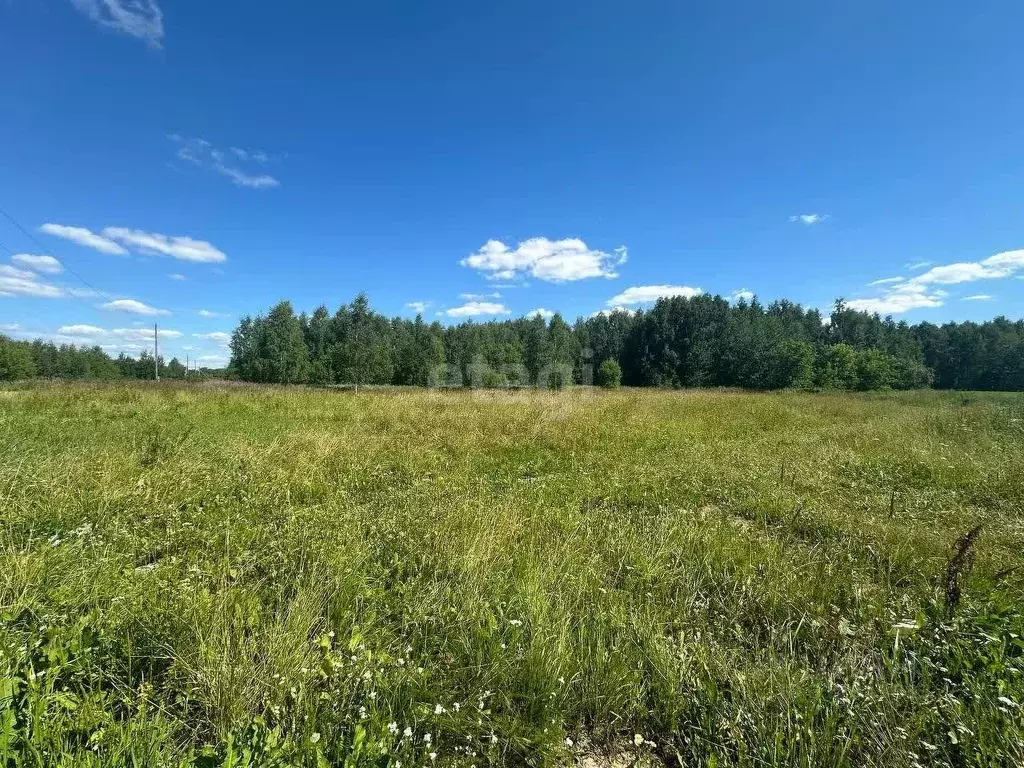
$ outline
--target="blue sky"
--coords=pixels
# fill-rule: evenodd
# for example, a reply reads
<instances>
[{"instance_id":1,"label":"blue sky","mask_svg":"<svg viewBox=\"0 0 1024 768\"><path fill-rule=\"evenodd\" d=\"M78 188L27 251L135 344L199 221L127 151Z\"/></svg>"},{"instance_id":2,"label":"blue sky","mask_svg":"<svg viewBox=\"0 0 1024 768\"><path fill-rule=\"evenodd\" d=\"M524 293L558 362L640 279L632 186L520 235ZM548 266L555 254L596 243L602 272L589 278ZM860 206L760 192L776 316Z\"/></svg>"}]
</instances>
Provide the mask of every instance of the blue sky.
<instances>
[{"instance_id":1,"label":"blue sky","mask_svg":"<svg viewBox=\"0 0 1024 768\"><path fill-rule=\"evenodd\" d=\"M283 4L170 0L4 0L0 5L0 205L23 229L0 217L0 333L100 342L112 350L139 351L142 328L156 320L168 331L162 350L216 364L237 318L289 297L300 310L325 302L332 310L364 289L384 313L443 319L504 317L543 308L574 318L614 306L637 307L663 293L754 291L764 302L783 297L825 309L839 296L910 321L1024 316L1024 58L1019 54L1024 8L1019 2L923 3L605 2Z\"/></svg>"}]
</instances>

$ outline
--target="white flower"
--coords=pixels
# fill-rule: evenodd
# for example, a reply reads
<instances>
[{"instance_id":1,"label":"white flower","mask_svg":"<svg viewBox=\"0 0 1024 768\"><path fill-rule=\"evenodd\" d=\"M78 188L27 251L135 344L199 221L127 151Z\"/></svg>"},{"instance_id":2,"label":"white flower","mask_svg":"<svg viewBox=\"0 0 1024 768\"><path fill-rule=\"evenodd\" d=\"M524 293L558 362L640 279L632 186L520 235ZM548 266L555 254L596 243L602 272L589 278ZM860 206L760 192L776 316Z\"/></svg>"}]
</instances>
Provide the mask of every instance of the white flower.
<instances>
[{"instance_id":1,"label":"white flower","mask_svg":"<svg viewBox=\"0 0 1024 768\"><path fill-rule=\"evenodd\" d=\"M322 735L318 732L314 732L310 737L310 741L315 744L316 743L320 740L321 736Z\"/></svg>"},{"instance_id":2,"label":"white flower","mask_svg":"<svg viewBox=\"0 0 1024 768\"><path fill-rule=\"evenodd\" d=\"M558 679L558 682L563 685L566 683L564 676L560 676Z\"/></svg>"},{"instance_id":3,"label":"white flower","mask_svg":"<svg viewBox=\"0 0 1024 768\"><path fill-rule=\"evenodd\" d=\"M446 712L445 708L441 704L436 704L434 710L434 715L440 715Z\"/></svg>"},{"instance_id":4,"label":"white flower","mask_svg":"<svg viewBox=\"0 0 1024 768\"><path fill-rule=\"evenodd\" d=\"M430 754L429 752L429 757L432 761L436 760L437 756L437 752L431 752Z\"/></svg>"},{"instance_id":5,"label":"white flower","mask_svg":"<svg viewBox=\"0 0 1024 768\"><path fill-rule=\"evenodd\" d=\"M453 706L453 710L456 712L459 712L461 708L461 704L458 702L454 702L452 706Z\"/></svg>"},{"instance_id":6,"label":"white flower","mask_svg":"<svg viewBox=\"0 0 1024 768\"><path fill-rule=\"evenodd\" d=\"M638 733L634 735L633 740L634 745L641 746L644 742L644 737Z\"/></svg>"},{"instance_id":7,"label":"white flower","mask_svg":"<svg viewBox=\"0 0 1024 768\"><path fill-rule=\"evenodd\" d=\"M512 626L516 627L520 627L523 623L522 620L517 619L513 619L509 622Z\"/></svg>"},{"instance_id":8,"label":"white flower","mask_svg":"<svg viewBox=\"0 0 1024 768\"><path fill-rule=\"evenodd\" d=\"M432 741L432 737L431 733L426 733L423 738L423 742L429 745Z\"/></svg>"},{"instance_id":9,"label":"white flower","mask_svg":"<svg viewBox=\"0 0 1024 768\"><path fill-rule=\"evenodd\" d=\"M389 733L393 735L398 733L399 729L397 722L390 722L387 727Z\"/></svg>"},{"instance_id":10,"label":"white flower","mask_svg":"<svg viewBox=\"0 0 1024 768\"><path fill-rule=\"evenodd\" d=\"M404 730L403 732L403 736L407 738L411 738L413 735L413 731L411 727L407 726Z\"/></svg>"},{"instance_id":11,"label":"white flower","mask_svg":"<svg viewBox=\"0 0 1024 768\"><path fill-rule=\"evenodd\" d=\"M574 741L570 738L566 738L565 741L565 745L570 748L574 746Z\"/></svg>"}]
</instances>

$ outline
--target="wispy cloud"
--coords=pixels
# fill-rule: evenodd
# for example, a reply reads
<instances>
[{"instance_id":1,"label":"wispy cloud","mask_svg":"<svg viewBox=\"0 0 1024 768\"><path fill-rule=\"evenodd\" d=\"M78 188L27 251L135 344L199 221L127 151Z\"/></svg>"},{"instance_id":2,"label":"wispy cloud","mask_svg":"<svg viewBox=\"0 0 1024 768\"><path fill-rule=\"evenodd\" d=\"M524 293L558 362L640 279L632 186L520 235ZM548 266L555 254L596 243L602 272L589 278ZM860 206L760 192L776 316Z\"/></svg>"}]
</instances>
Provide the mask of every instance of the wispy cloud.
<instances>
[{"instance_id":1,"label":"wispy cloud","mask_svg":"<svg viewBox=\"0 0 1024 768\"><path fill-rule=\"evenodd\" d=\"M86 228L49 223L43 224L39 229L43 233L62 238L103 253L114 255L128 255L128 250L110 239L97 234Z\"/></svg>"},{"instance_id":2,"label":"wispy cloud","mask_svg":"<svg viewBox=\"0 0 1024 768\"><path fill-rule=\"evenodd\" d=\"M7 297L22 296L40 298L61 298L68 294L61 287L41 281L37 273L5 264L0 266L0 296Z\"/></svg>"},{"instance_id":3,"label":"wispy cloud","mask_svg":"<svg viewBox=\"0 0 1024 768\"><path fill-rule=\"evenodd\" d=\"M168 275L169 279L176 281L183 281L187 280L186 276L182 274L178 273L173 273Z\"/></svg>"},{"instance_id":4,"label":"wispy cloud","mask_svg":"<svg viewBox=\"0 0 1024 768\"><path fill-rule=\"evenodd\" d=\"M205 309L200 309L197 313L198 316L205 318L216 318L227 317L230 316L226 313L221 313L212 311Z\"/></svg>"},{"instance_id":5,"label":"wispy cloud","mask_svg":"<svg viewBox=\"0 0 1024 768\"><path fill-rule=\"evenodd\" d=\"M683 285L651 285L647 286L637 286L631 287L613 297L606 302L607 307L622 307L650 303L654 302L658 299L679 296L687 298L691 298L703 293L702 289Z\"/></svg>"},{"instance_id":6,"label":"wispy cloud","mask_svg":"<svg viewBox=\"0 0 1024 768\"><path fill-rule=\"evenodd\" d=\"M205 263L219 263L227 260L227 255L208 242L187 236L171 236L159 233L121 227L105 227L100 234L83 227L46 223L39 228L41 232L63 238L103 253L118 255L128 255L130 250L147 255L163 255L187 261Z\"/></svg>"},{"instance_id":7,"label":"wispy cloud","mask_svg":"<svg viewBox=\"0 0 1024 768\"><path fill-rule=\"evenodd\" d=\"M896 276L894 277L884 278L873 281L867 284L869 286L875 286L902 282L905 279L901 276Z\"/></svg>"},{"instance_id":8,"label":"wispy cloud","mask_svg":"<svg viewBox=\"0 0 1024 768\"><path fill-rule=\"evenodd\" d=\"M260 151L253 152L232 146L227 153L218 149L207 140L200 138L187 138L173 133L167 137L177 145L176 156L180 159L197 166L211 170L229 179L239 187L254 189L265 189L280 186L279 180L267 173L256 170L248 170L240 164L264 165L271 159L267 153Z\"/></svg>"},{"instance_id":9,"label":"wispy cloud","mask_svg":"<svg viewBox=\"0 0 1024 768\"><path fill-rule=\"evenodd\" d=\"M480 316L488 316L505 315L510 314L509 310L504 304L491 302L469 302L463 305L445 310L439 313L454 318L460 318Z\"/></svg>"},{"instance_id":10,"label":"wispy cloud","mask_svg":"<svg viewBox=\"0 0 1024 768\"><path fill-rule=\"evenodd\" d=\"M546 320L550 319L554 316L555 312L551 310L544 308L538 308L534 309L527 313L526 317L531 317L540 316Z\"/></svg>"},{"instance_id":11,"label":"wispy cloud","mask_svg":"<svg viewBox=\"0 0 1024 768\"><path fill-rule=\"evenodd\" d=\"M619 276L615 268L627 261L627 251L625 247L616 248L613 254L589 248L583 240L573 238L552 241L543 236L522 241L514 250L498 240L490 240L476 252L461 261L462 265L477 270L490 280L510 280L519 279L526 275L549 282L567 282L599 277L612 278Z\"/></svg>"},{"instance_id":12,"label":"wispy cloud","mask_svg":"<svg viewBox=\"0 0 1024 768\"><path fill-rule=\"evenodd\" d=\"M884 294L878 297L857 299L847 302L847 306L853 309L883 314L896 314L919 308L930 308L942 306L948 293L937 286L951 285L982 280L1007 278L1024 269L1024 249L998 253L978 262L961 262L933 267L915 277L891 283Z\"/></svg>"},{"instance_id":13,"label":"wispy cloud","mask_svg":"<svg viewBox=\"0 0 1024 768\"><path fill-rule=\"evenodd\" d=\"M792 223L800 223L806 226L811 226L822 222L830 218L830 214L809 213L807 214L799 214L790 216L788 220Z\"/></svg>"},{"instance_id":14,"label":"wispy cloud","mask_svg":"<svg viewBox=\"0 0 1024 768\"><path fill-rule=\"evenodd\" d=\"M489 299L498 299L502 298L502 294L497 291L488 294L468 293L462 293L459 295L461 299L471 301L481 301Z\"/></svg>"},{"instance_id":15,"label":"wispy cloud","mask_svg":"<svg viewBox=\"0 0 1024 768\"><path fill-rule=\"evenodd\" d=\"M111 301L101 305L102 309L148 316L170 315L172 313L168 310L155 308L140 301L132 299L121 299Z\"/></svg>"},{"instance_id":16,"label":"wispy cloud","mask_svg":"<svg viewBox=\"0 0 1024 768\"><path fill-rule=\"evenodd\" d=\"M432 302L426 301L412 301L405 303L404 307L418 314L422 314L431 306Z\"/></svg>"},{"instance_id":17,"label":"wispy cloud","mask_svg":"<svg viewBox=\"0 0 1024 768\"><path fill-rule=\"evenodd\" d=\"M207 241L197 240L187 236L172 236L139 230L116 227L107 227L102 231L105 237L115 240L144 254L169 256L181 260L204 263L220 263L226 261L226 255Z\"/></svg>"},{"instance_id":18,"label":"wispy cloud","mask_svg":"<svg viewBox=\"0 0 1024 768\"><path fill-rule=\"evenodd\" d=\"M747 288L743 288L730 294L728 298L732 301L736 302L741 301L751 302L755 297L755 293Z\"/></svg>"},{"instance_id":19,"label":"wispy cloud","mask_svg":"<svg viewBox=\"0 0 1024 768\"><path fill-rule=\"evenodd\" d=\"M915 262L908 262L905 266L906 269L912 271L916 271L930 266L934 263L931 261L917 261Z\"/></svg>"},{"instance_id":20,"label":"wispy cloud","mask_svg":"<svg viewBox=\"0 0 1024 768\"><path fill-rule=\"evenodd\" d=\"M55 257L48 255L37 255L20 253L12 256L12 261L15 263L33 270L33 271L45 274L61 274L64 270L62 264Z\"/></svg>"},{"instance_id":21,"label":"wispy cloud","mask_svg":"<svg viewBox=\"0 0 1024 768\"><path fill-rule=\"evenodd\" d=\"M209 333L194 333L192 337L212 341L226 347L231 340L231 334L226 332L213 332Z\"/></svg>"},{"instance_id":22,"label":"wispy cloud","mask_svg":"<svg viewBox=\"0 0 1024 768\"><path fill-rule=\"evenodd\" d=\"M986 294L976 294L963 297L963 301L988 301L994 298L992 295Z\"/></svg>"},{"instance_id":23,"label":"wispy cloud","mask_svg":"<svg viewBox=\"0 0 1024 768\"><path fill-rule=\"evenodd\" d=\"M105 28L114 30L143 40L153 47L159 48L164 35L163 15L155 0L71 0L72 4L96 23Z\"/></svg>"}]
</instances>

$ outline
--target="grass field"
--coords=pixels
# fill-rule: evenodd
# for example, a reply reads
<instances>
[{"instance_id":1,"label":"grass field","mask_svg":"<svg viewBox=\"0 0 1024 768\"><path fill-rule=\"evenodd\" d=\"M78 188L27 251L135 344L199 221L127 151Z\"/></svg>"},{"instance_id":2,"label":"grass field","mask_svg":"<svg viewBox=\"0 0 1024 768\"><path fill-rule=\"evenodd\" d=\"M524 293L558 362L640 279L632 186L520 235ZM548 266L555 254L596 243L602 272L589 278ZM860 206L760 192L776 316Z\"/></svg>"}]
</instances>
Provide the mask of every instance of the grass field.
<instances>
[{"instance_id":1,"label":"grass field","mask_svg":"<svg viewBox=\"0 0 1024 768\"><path fill-rule=\"evenodd\" d=\"M1000 766L1024 763L1024 594L1024 434L1024 396L923 392L871 396L648 391L539 393L332 392L279 389L69 385L0 390L0 766L250 766L563 764L625 765L635 760L685 766ZM957 541L980 523L980 535L954 558Z\"/></svg>"}]
</instances>

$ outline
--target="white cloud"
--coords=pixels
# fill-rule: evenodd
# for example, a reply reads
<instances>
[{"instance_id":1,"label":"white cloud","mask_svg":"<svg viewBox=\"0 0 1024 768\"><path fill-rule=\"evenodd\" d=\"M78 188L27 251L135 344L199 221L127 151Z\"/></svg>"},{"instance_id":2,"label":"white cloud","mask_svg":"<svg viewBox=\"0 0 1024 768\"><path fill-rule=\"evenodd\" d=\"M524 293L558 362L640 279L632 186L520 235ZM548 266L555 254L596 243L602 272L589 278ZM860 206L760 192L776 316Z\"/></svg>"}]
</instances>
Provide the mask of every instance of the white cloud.
<instances>
[{"instance_id":1,"label":"white cloud","mask_svg":"<svg viewBox=\"0 0 1024 768\"><path fill-rule=\"evenodd\" d=\"M514 280L526 275L549 282L566 282L598 277L613 278L618 276L615 268L627 260L627 250L623 247L617 248L613 254L589 248L584 241L574 238L553 241L542 236L520 242L514 250L497 240L490 240L476 252L462 260L461 264L481 272L487 279L500 280Z\"/></svg>"},{"instance_id":2,"label":"white cloud","mask_svg":"<svg viewBox=\"0 0 1024 768\"><path fill-rule=\"evenodd\" d=\"M159 48L164 34L162 11L154 0L71 0L73 5L103 27L115 30L143 40L152 46Z\"/></svg>"},{"instance_id":3,"label":"white cloud","mask_svg":"<svg viewBox=\"0 0 1024 768\"><path fill-rule=\"evenodd\" d=\"M413 301L405 303L405 308L412 310L418 314L422 314L430 306L432 302L424 301Z\"/></svg>"},{"instance_id":4,"label":"white cloud","mask_svg":"<svg viewBox=\"0 0 1024 768\"><path fill-rule=\"evenodd\" d=\"M194 333L193 337L216 342L222 345L227 345L231 339L231 334L224 332L212 332L210 333Z\"/></svg>"},{"instance_id":5,"label":"white cloud","mask_svg":"<svg viewBox=\"0 0 1024 768\"><path fill-rule=\"evenodd\" d=\"M810 214L791 215L788 220L792 223L801 223L807 226L810 226L824 221L831 217L829 214L810 213Z\"/></svg>"},{"instance_id":6,"label":"white cloud","mask_svg":"<svg viewBox=\"0 0 1024 768\"><path fill-rule=\"evenodd\" d=\"M182 274L178 273L173 273L168 275L169 279L176 281L183 281L187 280L186 276Z\"/></svg>"},{"instance_id":7,"label":"white cloud","mask_svg":"<svg viewBox=\"0 0 1024 768\"><path fill-rule=\"evenodd\" d=\"M930 261L918 261L916 262L909 262L905 264L905 268L912 271L916 271L932 265L934 263Z\"/></svg>"},{"instance_id":8,"label":"white cloud","mask_svg":"<svg viewBox=\"0 0 1024 768\"><path fill-rule=\"evenodd\" d=\"M963 297L963 301L988 301L994 298L992 295L986 294L976 294Z\"/></svg>"},{"instance_id":9,"label":"white cloud","mask_svg":"<svg viewBox=\"0 0 1024 768\"><path fill-rule=\"evenodd\" d=\"M203 263L220 263L226 261L226 255L207 241L198 240L185 236L172 236L132 229L116 227L107 227L102 231L105 237L131 247L143 253L165 255L182 260Z\"/></svg>"},{"instance_id":10,"label":"white cloud","mask_svg":"<svg viewBox=\"0 0 1024 768\"><path fill-rule=\"evenodd\" d=\"M544 308L537 308L527 313L527 317L539 316L547 320L553 317L555 313L554 311Z\"/></svg>"},{"instance_id":11,"label":"white cloud","mask_svg":"<svg viewBox=\"0 0 1024 768\"><path fill-rule=\"evenodd\" d=\"M488 302L469 302L461 306L452 308L438 314L443 314L449 317L468 317L494 315L505 315L509 314L509 309L500 303Z\"/></svg>"},{"instance_id":12,"label":"white cloud","mask_svg":"<svg viewBox=\"0 0 1024 768\"><path fill-rule=\"evenodd\" d=\"M91 248L100 252L115 255L128 255L128 250L112 240L94 233L86 228L49 223L45 223L39 228L41 232L66 239L83 246Z\"/></svg>"},{"instance_id":13,"label":"white cloud","mask_svg":"<svg viewBox=\"0 0 1024 768\"><path fill-rule=\"evenodd\" d=\"M679 297L692 298L703 293L702 289L683 285L652 285L648 286L634 286L611 298L606 303L608 307L621 307L655 302L658 298Z\"/></svg>"},{"instance_id":14,"label":"white cloud","mask_svg":"<svg viewBox=\"0 0 1024 768\"><path fill-rule=\"evenodd\" d=\"M498 299L502 297L501 293L497 291L487 294L465 293L460 293L460 298L469 301L481 301L489 299Z\"/></svg>"},{"instance_id":15,"label":"white cloud","mask_svg":"<svg viewBox=\"0 0 1024 768\"><path fill-rule=\"evenodd\" d=\"M904 278L901 276L894 276L896 277L885 278L876 280L869 283L868 282L868 286L875 286L903 282Z\"/></svg>"},{"instance_id":16,"label":"white cloud","mask_svg":"<svg viewBox=\"0 0 1024 768\"><path fill-rule=\"evenodd\" d=\"M81 336L88 336L104 334L105 330L103 328L86 324L74 324L62 326L58 329L58 334Z\"/></svg>"},{"instance_id":17,"label":"white cloud","mask_svg":"<svg viewBox=\"0 0 1024 768\"><path fill-rule=\"evenodd\" d=\"M200 309L197 313L198 316L206 318L214 318L227 317L230 316L226 313L221 313L215 312L205 309Z\"/></svg>"},{"instance_id":18,"label":"white cloud","mask_svg":"<svg viewBox=\"0 0 1024 768\"><path fill-rule=\"evenodd\" d=\"M51 274L59 274L63 272L63 267L57 259L49 255L37 255L20 253L12 256L12 261L40 273Z\"/></svg>"},{"instance_id":19,"label":"white cloud","mask_svg":"<svg viewBox=\"0 0 1024 768\"><path fill-rule=\"evenodd\" d=\"M65 291L58 286L40 281L39 277L35 272L24 270L5 264L0 266L0 296L6 297L25 296L39 298L61 298L66 295Z\"/></svg>"},{"instance_id":20,"label":"white cloud","mask_svg":"<svg viewBox=\"0 0 1024 768\"><path fill-rule=\"evenodd\" d=\"M155 308L144 303L133 299L121 299L108 302L102 305L101 308L110 310L149 316L166 315L172 314L167 310Z\"/></svg>"},{"instance_id":21,"label":"white cloud","mask_svg":"<svg viewBox=\"0 0 1024 768\"><path fill-rule=\"evenodd\" d=\"M229 179L237 186L254 189L265 189L280 186L278 179L264 172L251 172L237 166L250 161L262 165L269 161L269 156L263 151L252 152L236 147L230 147L229 151L234 158L234 164L228 165L228 153L215 148L210 142L200 138L185 138L177 134L171 134L167 137L179 146L176 152L178 158L200 167L207 168Z\"/></svg>"},{"instance_id":22,"label":"white cloud","mask_svg":"<svg viewBox=\"0 0 1024 768\"><path fill-rule=\"evenodd\" d=\"M19 323L8 323L4 324L0 324L0 331L6 331L11 332L20 330L21 327Z\"/></svg>"},{"instance_id":23,"label":"white cloud","mask_svg":"<svg viewBox=\"0 0 1024 768\"><path fill-rule=\"evenodd\" d=\"M629 308L622 306L615 306L608 309L603 309L593 313L588 318L593 318L604 315L605 316L610 316L617 313L634 314L639 310Z\"/></svg>"},{"instance_id":24,"label":"white cloud","mask_svg":"<svg viewBox=\"0 0 1024 768\"><path fill-rule=\"evenodd\" d=\"M755 297L755 293L747 288L743 288L736 291L729 295L729 299L732 301L737 302L742 300L748 302L752 301Z\"/></svg>"},{"instance_id":25,"label":"white cloud","mask_svg":"<svg viewBox=\"0 0 1024 768\"><path fill-rule=\"evenodd\" d=\"M876 298L856 299L846 303L849 308L882 314L895 314L918 308L929 308L942 306L947 293L935 286L952 285L980 280L1007 278L1024 269L1024 249L1000 252L978 262L961 262L933 267L916 276L900 282L892 282L884 295Z\"/></svg>"}]
</instances>

